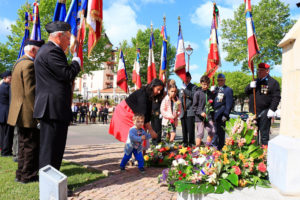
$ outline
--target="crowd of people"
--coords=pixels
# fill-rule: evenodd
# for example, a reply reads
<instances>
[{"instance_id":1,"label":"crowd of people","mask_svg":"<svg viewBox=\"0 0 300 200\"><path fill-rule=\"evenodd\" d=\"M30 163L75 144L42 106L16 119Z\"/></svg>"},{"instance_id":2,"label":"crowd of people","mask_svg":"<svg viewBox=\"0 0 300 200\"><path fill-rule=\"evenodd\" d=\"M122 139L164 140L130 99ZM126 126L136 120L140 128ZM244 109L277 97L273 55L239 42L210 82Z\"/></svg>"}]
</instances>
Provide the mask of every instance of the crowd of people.
<instances>
[{"instance_id":1,"label":"crowd of people","mask_svg":"<svg viewBox=\"0 0 300 200\"><path fill-rule=\"evenodd\" d=\"M16 181L23 183L38 181L38 170L50 164L59 171L61 165L66 143L68 128L71 122L82 123L89 118L91 122L95 123L97 118L103 123L107 123L108 105L98 107L94 104L89 106L85 103L71 105L72 98L72 84L81 69L81 62L79 57L74 57L69 65L65 52L70 43L70 25L65 22L57 21L48 23L45 28L49 34L48 42L44 45L44 41L27 40L25 44L25 55L16 61L12 72L6 71L0 76L3 80L0 86L0 140L1 156L11 156L13 147L14 127L17 127L18 167L16 174ZM116 107L110 123L109 132L119 140L125 143L125 153L120 167L122 171L133 153L138 161L140 172L144 171L142 152L149 147L149 139L152 138L152 144L159 144L163 138L170 142L174 142L176 135L176 129L181 119L183 146L198 146L203 145L204 132L205 128L208 133L205 145L214 147L221 150L224 145L225 137L224 127L233 106L233 90L225 84L226 80L225 74L218 74L217 79L217 87L210 87L210 78L204 74L199 81L200 87L191 83L191 75L188 71L181 89L178 89L175 80L169 80L165 83L158 79L153 79L151 83L146 85L132 93ZM274 115L280 100L280 88L278 82L269 75L270 66L262 62L258 67L258 79L252 82L246 87L245 92L250 98L250 112L256 113L253 104L255 95L258 127L261 134L261 143L267 145L269 138L271 119Z\"/></svg>"},{"instance_id":2,"label":"crowd of people","mask_svg":"<svg viewBox=\"0 0 300 200\"><path fill-rule=\"evenodd\" d=\"M88 105L87 103L73 103L72 106L72 122L73 124L80 123L91 123L95 124L96 122L104 124L107 124L108 122L109 108L109 104L107 103L106 102L104 106L100 104L97 108L97 106L95 103L93 104Z\"/></svg>"}]
</instances>

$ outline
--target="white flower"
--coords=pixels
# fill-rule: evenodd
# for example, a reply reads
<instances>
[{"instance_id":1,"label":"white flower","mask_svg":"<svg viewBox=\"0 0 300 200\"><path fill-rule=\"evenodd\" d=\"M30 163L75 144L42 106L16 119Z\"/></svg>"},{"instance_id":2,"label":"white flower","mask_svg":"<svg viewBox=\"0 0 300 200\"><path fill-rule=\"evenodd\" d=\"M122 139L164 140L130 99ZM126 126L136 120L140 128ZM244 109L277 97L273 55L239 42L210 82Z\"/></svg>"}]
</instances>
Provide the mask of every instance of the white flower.
<instances>
[{"instance_id":1,"label":"white flower","mask_svg":"<svg viewBox=\"0 0 300 200\"><path fill-rule=\"evenodd\" d=\"M181 159L177 159L179 160L177 161L179 165L187 165L187 163L184 159L180 158Z\"/></svg>"},{"instance_id":2,"label":"white flower","mask_svg":"<svg viewBox=\"0 0 300 200\"><path fill-rule=\"evenodd\" d=\"M154 148L159 149L161 148L161 144L159 145L158 145Z\"/></svg>"},{"instance_id":3,"label":"white flower","mask_svg":"<svg viewBox=\"0 0 300 200\"><path fill-rule=\"evenodd\" d=\"M195 152L199 151L199 147L197 147L192 151Z\"/></svg>"},{"instance_id":4,"label":"white flower","mask_svg":"<svg viewBox=\"0 0 300 200\"><path fill-rule=\"evenodd\" d=\"M178 164L176 160L173 160L172 164L174 167L178 166Z\"/></svg>"},{"instance_id":5,"label":"white flower","mask_svg":"<svg viewBox=\"0 0 300 200\"><path fill-rule=\"evenodd\" d=\"M210 183L215 184L216 182L217 177L216 173L214 173L208 177L207 181Z\"/></svg>"},{"instance_id":6,"label":"white flower","mask_svg":"<svg viewBox=\"0 0 300 200\"><path fill-rule=\"evenodd\" d=\"M197 159L199 164L201 165L205 163L206 159L203 155L202 157L200 157Z\"/></svg>"}]
</instances>

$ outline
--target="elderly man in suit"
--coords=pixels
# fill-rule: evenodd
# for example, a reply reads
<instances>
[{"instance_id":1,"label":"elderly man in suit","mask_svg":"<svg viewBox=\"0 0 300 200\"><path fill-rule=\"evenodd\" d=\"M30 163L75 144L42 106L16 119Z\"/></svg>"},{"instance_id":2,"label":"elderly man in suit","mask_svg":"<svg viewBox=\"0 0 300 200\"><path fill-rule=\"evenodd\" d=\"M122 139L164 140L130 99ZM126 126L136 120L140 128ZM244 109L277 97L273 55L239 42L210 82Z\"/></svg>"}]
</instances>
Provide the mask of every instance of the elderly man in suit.
<instances>
[{"instance_id":1,"label":"elderly man in suit","mask_svg":"<svg viewBox=\"0 0 300 200\"><path fill-rule=\"evenodd\" d=\"M68 127L72 119L71 103L72 89L72 83L77 75L80 71L80 57L73 57L71 64L68 64L67 58L64 52L65 52L70 44L70 27L69 23L58 21L48 23L45 27L49 34L49 41L41 47L34 62L36 82L36 92L33 117L40 120L40 146L39 167L41 168L49 164L58 170L60 169L66 143Z\"/></svg>"},{"instance_id":2,"label":"elderly man in suit","mask_svg":"<svg viewBox=\"0 0 300 200\"><path fill-rule=\"evenodd\" d=\"M0 86L0 134L1 140L0 138L1 144L0 143L1 152L1 156L12 156L12 152L13 138L14 127L11 126L7 124L8 113L9 111L10 91L11 75L11 71L7 71L0 75L3 80L2 84Z\"/></svg>"},{"instance_id":3,"label":"elderly man in suit","mask_svg":"<svg viewBox=\"0 0 300 200\"><path fill-rule=\"evenodd\" d=\"M38 180L38 173L39 165L38 161L39 151L39 130L37 127L37 121L33 117L33 113L35 94L35 83L34 60L39 49L44 43L44 41L26 40L24 49L25 55L18 60L17 61L13 69L11 86L11 104L9 111L8 119L7 123L13 126L18 126L18 168L16 171L16 181L23 183L33 182Z\"/></svg>"},{"instance_id":4,"label":"elderly man in suit","mask_svg":"<svg viewBox=\"0 0 300 200\"><path fill-rule=\"evenodd\" d=\"M197 86L191 83L191 74L188 72L186 72L186 81L183 85L179 95L180 98L182 111L180 116L182 128L183 136L183 142L185 146L190 146L195 145L195 115L192 107L193 103L193 98L195 93L197 89Z\"/></svg>"},{"instance_id":5,"label":"elderly man in suit","mask_svg":"<svg viewBox=\"0 0 300 200\"><path fill-rule=\"evenodd\" d=\"M233 90L229 87L225 85L226 80L225 75L221 73L217 77L218 87L211 89L215 92L215 97L213 106L214 110L214 117L216 134L215 135L212 143L215 146L220 150L223 148L225 140L225 132L224 128L226 124L226 122L229 118L229 115L233 105Z\"/></svg>"}]
</instances>

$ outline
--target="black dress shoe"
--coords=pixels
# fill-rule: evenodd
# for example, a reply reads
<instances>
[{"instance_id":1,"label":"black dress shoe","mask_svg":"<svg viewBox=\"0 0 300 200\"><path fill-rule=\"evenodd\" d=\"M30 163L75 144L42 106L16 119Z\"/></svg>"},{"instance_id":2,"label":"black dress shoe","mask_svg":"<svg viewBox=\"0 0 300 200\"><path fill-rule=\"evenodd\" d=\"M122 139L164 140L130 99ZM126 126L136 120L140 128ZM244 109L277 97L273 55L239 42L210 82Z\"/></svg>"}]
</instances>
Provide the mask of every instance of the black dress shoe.
<instances>
[{"instance_id":1,"label":"black dress shoe","mask_svg":"<svg viewBox=\"0 0 300 200\"><path fill-rule=\"evenodd\" d=\"M29 179L21 180L20 179L20 183L26 184L29 183L34 182L38 182L39 181L39 177L37 176L34 177Z\"/></svg>"}]
</instances>

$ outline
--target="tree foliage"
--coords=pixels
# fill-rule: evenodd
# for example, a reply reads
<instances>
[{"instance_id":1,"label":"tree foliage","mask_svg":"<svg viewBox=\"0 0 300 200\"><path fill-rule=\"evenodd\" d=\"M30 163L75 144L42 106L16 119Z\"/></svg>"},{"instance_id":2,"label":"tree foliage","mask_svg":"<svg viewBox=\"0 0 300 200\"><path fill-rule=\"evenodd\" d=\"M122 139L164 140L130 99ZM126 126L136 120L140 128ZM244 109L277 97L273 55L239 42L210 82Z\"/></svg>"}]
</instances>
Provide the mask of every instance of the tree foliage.
<instances>
[{"instance_id":1,"label":"tree foliage","mask_svg":"<svg viewBox=\"0 0 300 200\"><path fill-rule=\"evenodd\" d=\"M128 78L128 82L132 87L133 83L131 82L132 73L134 62L136 58L136 48L140 48L141 53L140 54L140 73L142 84L147 84L147 69L148 65L149 45L150 35L151 31L149 28L143 31L139 30L137 33L136 37L131 39L131 44L127 41L123 41L121 45L122 50L123 50L126 67L127 74ZM155 44L153 48L154 53L157 76L159 79L159 74L161 58L162 38L160 35L160 30L156 28L153 32L155 40ZM175 62L176 48L169 43L168 42L167 49L167 64L166 77L168 78L172 73L173 67ZM170 37L168 37L168 41L170 41Z\"/></svg>"},{"instance_id":2,"label":"tree foliage","mask_svg":"<svg viewBox=\"0 0 300 200\"><path fill-rule=\"evenodd\" d=\"M16 60L19 52L20 47L24 34L25 24L24 20L25 12L30 11L32 14L32 7L26 3L17 10L18 18L16 21L16 23L11 25L11 33L8 37L7 36L8 40L6 44L0 44L1 53L0 54L0 59L1 63L0 66L0 70L4 70L1 68L11 68ZM87 48L88 30L86 30L87 34L86 35L84 46L84 72L80 73L88 73L91 71L101 69L100 63L105 62L111 57L112 46L104 33L101 38L93 50L90 58L87 57ZM44 0L39 2L39 9L41 29L41 37L47 42L48 38L48 34L45 28L46 24L52 21L53 16L57 0ZM68 10L71 0L66 0L66 7ZM69 52L68 56L69 60L72 56ZM31 33L32 27L32 23L29 29ZM106 32L103 28L102 33Z\"/></svg>"},{"instance_id":3,"label":"tree foliage","mask_svg":"<svg viewBox=\"0 0 300 200\"><path fill-rule=\"evenodd\" d=\"M278 43L282 40L284 36L296 21L291 20L289 6L279 0L261 0L257 5L252 5L252 12L255 28L257 40L261 53L254 60L255 66L261 62L265 62L271 65L276 65L281 64L282 53L280 47L277 47ZM232 62L236 65L242 65L241 68L244 71L248 71L248 56L247 33L245 22L245 4L241 4L234 12L234 18L232 19L222 20L222 30L223 48L228 54L224 60Z\"/></svg>"}]
</instances>

